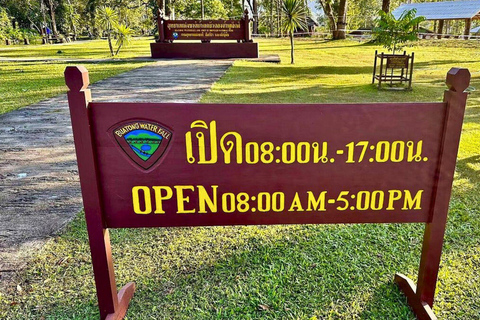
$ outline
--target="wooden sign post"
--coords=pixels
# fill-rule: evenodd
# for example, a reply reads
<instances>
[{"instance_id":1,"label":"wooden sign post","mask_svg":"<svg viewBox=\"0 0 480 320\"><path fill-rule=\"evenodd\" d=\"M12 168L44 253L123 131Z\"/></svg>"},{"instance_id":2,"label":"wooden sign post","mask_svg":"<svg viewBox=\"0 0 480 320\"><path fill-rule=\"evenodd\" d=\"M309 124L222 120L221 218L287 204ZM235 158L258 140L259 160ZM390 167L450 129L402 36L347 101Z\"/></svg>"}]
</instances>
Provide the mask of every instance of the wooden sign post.
<instances>
[{"instance_id":1,"label":"wooden sign post","mask_svg":"<svg viewBox=\"0 0 480 320\"><path fill-rule=\"evenodd\" d=\"M258 58L258 43L254 43L251 36L250 27L250 20L248 10L245 10L243 17L239 20L168 20L164 19L160 12L157 19L159 33L159 37L156 43L150 43L152 58L209 58L213 59L224 58ZM210 42L212 41L220 40L223 42ZM194 42L191 40L198 40L201 42Z\"/></svg>"},{"instance_id":2,"label":"wooden sign post","mask_svg":"<svg viewBox=\"0 0 480 320\"><path fill-rule=\"evenodd\" d=\"M120 319L124 317L135 287L131 282L117 293L110 247L108 228L294 224L357 223L422 223L426 225L417 287L405 276L397 274L394 279L407 298L418 319L435 319L432 309L456 160L467 95L464 91L469 86L470 72L466 69L451 69L447 76L447 89L442 103L315 104L269 104L245 105L146 103L96 103L91 100L87 70L82 67L67 67L65 72L79 171L101 319Z\"/></svg>"}]
</instances>

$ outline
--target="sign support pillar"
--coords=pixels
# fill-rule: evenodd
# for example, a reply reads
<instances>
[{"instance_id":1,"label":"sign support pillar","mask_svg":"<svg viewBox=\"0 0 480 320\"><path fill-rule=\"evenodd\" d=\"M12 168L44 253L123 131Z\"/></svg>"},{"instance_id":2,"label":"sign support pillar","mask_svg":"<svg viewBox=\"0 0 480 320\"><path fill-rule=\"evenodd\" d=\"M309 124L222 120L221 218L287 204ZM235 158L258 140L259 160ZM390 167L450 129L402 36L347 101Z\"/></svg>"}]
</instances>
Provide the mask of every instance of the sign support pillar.
<instances>
[{"instance_id":1,"label":"sign support pillar","mask_svg":"<svg viewBox=\"0 0 480 320\"><path fill-rule=\"evenodd\" d=\"M447 109L444 128L442 148L439 156L440 160L437 169L438 180L433 198L434 205L431 214L431 221L426 224L423 241L422 252L418 276L417 288L411 280L400 274L395 274L395 281L407 297L409 304L419 320L430 320L437 319L432 310L442 250L452 186L461 131L467 98L468 94L463 91L468 87L470 79L470 72L466 69L453 68L447 73L446 83L449 89L444 92L444 101Z\"/></svg>"},{"instance_id":2,"label":"sign support pillar","mask_svg":"<svg viewBox=\"0 0 480 320\"><path fill-rule=\"evenodd\" d=\"M93 142L90 130L89 111L89 104L91 100L90 89L87 89L89 82L88 71L81 65L80 67L67 67L65 71L66 84L69 88L68 97L73 132L75 137L84 137L86 141L82 139L75 139L75 146L79 172L82 177L81 184L91 255L101 319L113 320L122 319L125 315L130 301L135 290L134 282L129 283L117 293L110 243L109 233L102 218L102 205L100 197L96 164L93 147Z\"/></svg>"}]
</instances>

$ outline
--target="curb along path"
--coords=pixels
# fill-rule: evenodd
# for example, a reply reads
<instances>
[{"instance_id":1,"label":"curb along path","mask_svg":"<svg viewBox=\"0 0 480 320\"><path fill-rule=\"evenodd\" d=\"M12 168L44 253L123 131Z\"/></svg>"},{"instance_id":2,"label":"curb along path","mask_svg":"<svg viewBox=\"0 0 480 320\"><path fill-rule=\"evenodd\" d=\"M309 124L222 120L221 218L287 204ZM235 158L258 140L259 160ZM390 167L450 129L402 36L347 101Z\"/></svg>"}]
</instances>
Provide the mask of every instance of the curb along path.
<instances>
[{"instance_id":1,"label":"curb along path","mask_svg":"<svg viewBox=\"0 0 480 320\"><path fill-rule=\"evenodd\" d=\"M66 93L56 97L0 116L0 292L5 287L16 271L24 267L28 259L49 237L58 233L82 208L82 203ZM233 64L232 60L176 60L162 61L103 80L91 85L93 101L158 102L198 102L200 98L224 73Z\"/></svg>"}]
</instances>

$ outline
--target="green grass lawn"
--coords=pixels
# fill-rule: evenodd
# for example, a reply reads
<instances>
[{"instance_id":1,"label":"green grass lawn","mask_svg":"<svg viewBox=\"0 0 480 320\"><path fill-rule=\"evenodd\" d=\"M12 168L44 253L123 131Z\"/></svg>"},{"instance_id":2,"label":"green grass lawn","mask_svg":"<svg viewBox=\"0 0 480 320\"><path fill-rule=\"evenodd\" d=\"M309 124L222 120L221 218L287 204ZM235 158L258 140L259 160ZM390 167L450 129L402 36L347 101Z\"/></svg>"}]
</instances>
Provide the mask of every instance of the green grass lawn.
<instances>
[{"instance_id":1,"label":"green grass lawn","mask_svg":"<svg viewBox=\"0 0 480 320\"><path fill-rule=\"evenodd\" d=\"M149 44L153 40L149 38L136 38L129 47L123 49L116 61L93 62L83 61L81 59L99 59L108 58L108 46L106 40L99 40L84 42L75 42L66 44L46 45L32 45L28 46L22 45L0 47L0 58L38 58L45 59L58 58L79 59L70 63L58 61L23 62L0 61L0 110L0 114L14 110L37 102L43 99L52 97L68 90L64 83L63 73L66 66L74 64L82 64L89 70L90 80L93 83L102 79L136 68L144 66L149 63L122 59L139 56L148 57L150 53ZM56 54L59 50L62 54Z\"/></svg>"},{"instance_id":2,"label":"green grass lawn","mask_svg":"<svg viewBox=\"0 0 480 320\"><path fill-rule=\"evenodd\" d=\"M129 319L414 319L405 299L393 283L394 272L401 272L415 279L419 263L423 225L382 224L367 225L268 226L159 229L111 230L118 287L130 281L136 281L137 289L128 312ZM273 64L238 61L203 98L202 102L291 102L295 103L405 101L440 101L442 97L446 72L453 66L469 67L472 74L472 86L479 89L480 45L474 42L438 42L436 47L424 42L414 49L416 57L413 92L379 91L370 84L374 50L381 48L349 41L329 42L306 40L296 42L296 65L290 66L288 40L259 40L262 53L279 53L284 64ZM480 104L478 91L473 91L469 98L461 142L434 310L439 319L480 319ZM17 286L0 295L0 319L95 319L98 314L86 232L83 217L78 216L63 234L49 241L25 271L19 272Z\"/></svg>"},{"instance_id":3,"label":"green grass lawn","mask_svg":"<svg viewBox=\"0 0 480 320\"><path fill-rule=\"evenodd\" d=\"M0 57L9 58L57 58L80 59L104 59L111 58L109 52L107 40L95 40L91 41L79 41L62 44L46 45L28 45L0 46ZM116 59L140 57L150 57L150 43L154 41L153 37L141 37L132 39L132 43L127 47L122 48Z\"/></svg>"}]
</instances>

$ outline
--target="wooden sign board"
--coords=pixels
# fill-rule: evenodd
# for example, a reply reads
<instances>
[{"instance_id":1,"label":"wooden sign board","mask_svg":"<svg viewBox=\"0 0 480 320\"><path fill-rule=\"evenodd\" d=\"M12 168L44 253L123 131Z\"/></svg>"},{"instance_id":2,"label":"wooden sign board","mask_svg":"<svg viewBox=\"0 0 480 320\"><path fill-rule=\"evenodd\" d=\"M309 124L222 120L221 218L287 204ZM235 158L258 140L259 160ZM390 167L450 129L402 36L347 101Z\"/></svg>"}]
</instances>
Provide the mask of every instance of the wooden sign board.
<instances>
[{"instance_id":1,"label":"wooden sign board","mask_svg":"<svg viewBox=\"0 0 480 320\"><path fill-rule=\"evenodd\" d=\"M159 36L156 42L150 44L152 58L176 58L203 59L208 58L213 59L236 58L258 58L258 43L254 43L251 36L250 26L250 20L248 10L245 10L242 18L238 20L167 20L163 18L160 11L158 15L157 20ZM234 40L232 41L212 42L212 40ZM181 40L199 40L202 42L184 41Z\"/></svg>"},{"instance_id":2,"label":"wooden sign board","mask_svg":"<svg viewBox=\"0 0 480 320\"><path fill-rule=\"evenodd\" d=\"M252 105L131 103L91 103L87 71L81 67L68 67L65 72L80 176L101 318L123 318L134 290L132 282L117 294L107 228L291 224L422 222L426 224L425 235L417 289L408 278L397 273L396 280L419 319L435 319L431 309L433 301L466 98L464 90L468 86L470 75L467 69L452 69L447 76L448 89L443 103L335 104L274 104Z\"/></svg>"},{"instance_id":3,"label":"wooden sign board","mask_svg":"<svg viewBox=\"0 0 480 320\"><path fill-rule=\"evenodd\" d=\"M386 60L386 68L389 68L394 69L392 68L399 69L403 69L408 68L408 66L410 58L409 56L388 56Z\"/></svg>"},{"instance_id":4,"label":"wooden sign board","mask_svg":"<svg viewBox=\"0 0 480 320\"><path fill-rule=\"evenodd\" d=\"M382 88L382 85L388 85L387 89L398 90L410 90L412 83L413 73L414 53L407 55L405 51L401 54L384 54L383 52L379 54L375 50L375 55L372 82L373 85L377 79L378 83L378 89ZM377 65L379 67L379 71L377 74ZM402 87L397 85L404 85Z\"/></svg>"},{"instance_id":5,"label":"wooden sign board","mask_svg":"<svg viewBox=\"0 0 480 320\"><path fill-rule=\"evenodd\" d=\"M239 20L164 20L163 24L165 32L165 39L170 41L179 40L245 40L245 19Z\"/></svg>"}]
</instances>

